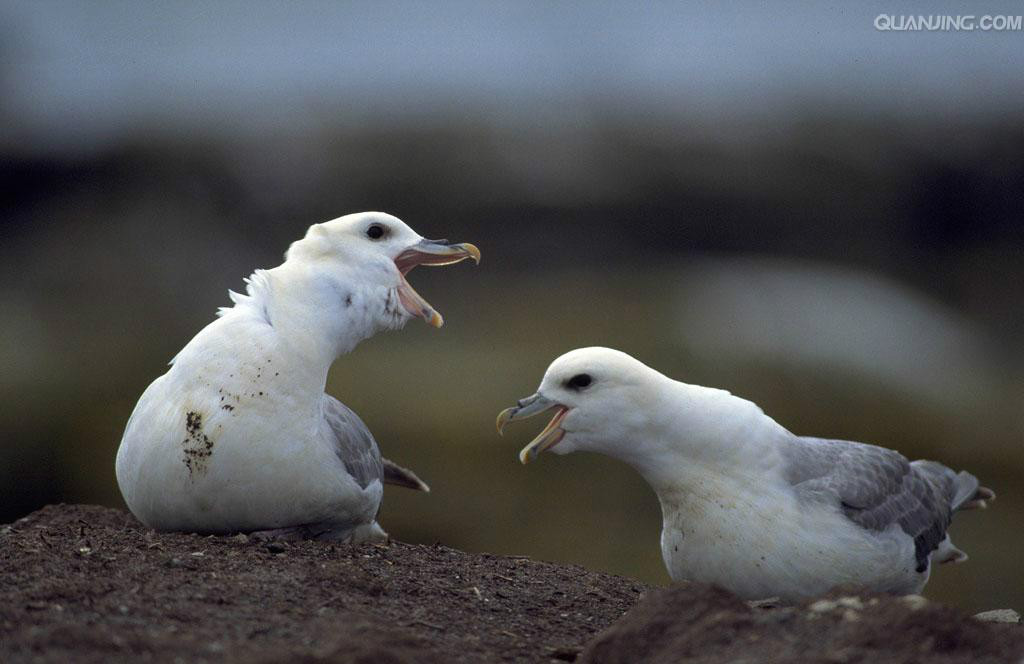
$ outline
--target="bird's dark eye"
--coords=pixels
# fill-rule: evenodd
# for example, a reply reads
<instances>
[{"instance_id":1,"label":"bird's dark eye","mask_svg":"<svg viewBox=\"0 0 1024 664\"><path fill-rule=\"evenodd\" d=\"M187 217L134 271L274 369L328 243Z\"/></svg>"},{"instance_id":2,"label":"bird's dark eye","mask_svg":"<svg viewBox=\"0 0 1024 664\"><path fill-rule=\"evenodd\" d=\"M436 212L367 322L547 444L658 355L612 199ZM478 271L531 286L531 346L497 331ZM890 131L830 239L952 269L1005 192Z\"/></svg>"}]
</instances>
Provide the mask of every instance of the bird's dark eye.
<instances>
[{"instance_id":1,"label":"bird's dark eye","mask_svg":"<svg viewBox=\"0 0 1024 664\"><path fill-rule=\"evenodd\" d=\"M386 234L386 230L384 226L380 224L373 224L368 227L366 231L366 235L371 239L375 240L380 239Z\"/></svg>"},{"instance_id":2,"label":"bird's dark eye","mask_svg":"<svg viewBox=\"0 0 1024 664\"><path fill-rule=\"evenodd\" d=\"M567 381L566 385L571 389L579 390L588 387L593 381L592 377L588 374L582 373L584 374L577 374Z\"/></svg>"}]
</instances>

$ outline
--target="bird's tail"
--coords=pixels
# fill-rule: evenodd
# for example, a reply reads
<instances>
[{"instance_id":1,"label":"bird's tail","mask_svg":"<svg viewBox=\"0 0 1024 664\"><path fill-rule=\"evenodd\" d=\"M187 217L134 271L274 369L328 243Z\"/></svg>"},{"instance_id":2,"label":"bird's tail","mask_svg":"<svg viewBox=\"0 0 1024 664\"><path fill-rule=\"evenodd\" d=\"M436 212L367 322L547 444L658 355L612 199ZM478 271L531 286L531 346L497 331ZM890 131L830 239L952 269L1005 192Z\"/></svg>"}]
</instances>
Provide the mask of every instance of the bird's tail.
<instances>
[{"instance_id":1,"label":"bird's tail","mask_svg":"<svg viewBox=\"0 0 1024 664\"><path fill-rule=\"evenodd\" d=\"M996 494L989 488L981 486L979 481L976 477L965 471L960 471L956 477L956 490L952 504L953 510L982 509L987 508L988 502L995 500Z\"/></svg>"},{"instance_id":2,"label":"bird's tail","mask_svg":"<svg viewBox=\"0 0 1024 664\"><path fill-rule=\"evenodd\" d=\"M991 489L981 486L979 480L973 475L965 471L957 473L945 466L934 461L918 460L911 464L933 478L933 481L938 482L937 487L945 486L950 487L952 494L950 504L951 511L986 508L988 502L995 499L995 494Z\"/></svg>"},{"instance_id":3,"label":"bird's tail","mask_svg":"<svg viewBox=\"0 0 1024 664\"><path fill-rule=\"evenodd\" d=\"M429 492L430 490L429 486L418 477L414 472L399 465L385 458L382 458L383 472L383 483L404 487L418 491Z\"/></svg>"}]
</instances>

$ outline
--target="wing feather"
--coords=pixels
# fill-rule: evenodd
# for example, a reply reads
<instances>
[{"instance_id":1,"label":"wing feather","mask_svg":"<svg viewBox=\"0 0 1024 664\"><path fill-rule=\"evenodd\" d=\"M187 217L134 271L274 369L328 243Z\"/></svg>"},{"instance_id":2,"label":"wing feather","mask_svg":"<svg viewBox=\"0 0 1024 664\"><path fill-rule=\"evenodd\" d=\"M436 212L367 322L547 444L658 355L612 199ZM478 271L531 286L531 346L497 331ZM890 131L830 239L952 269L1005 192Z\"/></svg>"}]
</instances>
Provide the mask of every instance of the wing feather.
<instances>
[{"instance_id":1,"label":"wing feather","mask_svg":"<svg viewBox=\"0 0 1024 664\"><path fill-rule=\"evenodd\" d=\"M785 446L786 478L802 496L836 501L845 516L863 528L883 532L895 523L914 540L917 572L927 570L930 555L944 539L955 508L955 498L963 489L958 475L948 468L935 462L910 462L898 452L871 445L847 441L794 437L792 444Z\"/></svg>"},{"instance_id":2,"label":"wing feather","mask_svg":"<svg viewBox=\"0 0 1024 664\"><path fill-rule=\"evenodd\" d=\"M363 489L375 480L383 480L383 467L379 449L370 431L359 417L350 409L330 395L323 394L323 414L329 440L334 443L336 453L348 472Z\"/></svg>"}]
</instances>

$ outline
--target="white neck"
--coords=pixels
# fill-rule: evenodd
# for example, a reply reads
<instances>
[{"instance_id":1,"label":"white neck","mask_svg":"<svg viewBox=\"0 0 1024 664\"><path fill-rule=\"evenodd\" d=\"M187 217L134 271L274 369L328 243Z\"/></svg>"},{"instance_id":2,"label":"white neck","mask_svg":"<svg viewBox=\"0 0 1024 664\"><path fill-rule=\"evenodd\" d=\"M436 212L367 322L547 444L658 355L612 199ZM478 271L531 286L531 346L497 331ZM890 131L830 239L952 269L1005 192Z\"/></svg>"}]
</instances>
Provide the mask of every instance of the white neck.
<instances>
[{"instance_id":1,"label":"white neck","mask_svg":"<svg viewBox=\"0 0 1024 664\"><path fill-rule=\"evenodd\" d=\"M221 311L223 316L252 316L263 319L273 330L276 352L284 356L296 372L317 383L316 389L322 392L330 366L338 357L351 351L361 341L371 336L383 327L400 327L407 318L402 315L397 293L384 287L353 286L343 275L333 276L300 263L287 261L274 269L257 271L248 281L247 295L230 294L236 306Z\"/></svg>"},{"instance_id":2,"label":"white neck","mask_svg":"<svg viewBox=\"0 0 1024 664\"><path fill-rule=\"evenodd\" d=\"M732 479L739 482L760 481L779 461L778 442L787 432L755 404L721 390L670 381L662 387L660 403L652 404L642 428L624 444L618 444L604 452L620 459L634 467L659 494L679 492L698 485L705 479Z\"/></svg>"}]
</instances>

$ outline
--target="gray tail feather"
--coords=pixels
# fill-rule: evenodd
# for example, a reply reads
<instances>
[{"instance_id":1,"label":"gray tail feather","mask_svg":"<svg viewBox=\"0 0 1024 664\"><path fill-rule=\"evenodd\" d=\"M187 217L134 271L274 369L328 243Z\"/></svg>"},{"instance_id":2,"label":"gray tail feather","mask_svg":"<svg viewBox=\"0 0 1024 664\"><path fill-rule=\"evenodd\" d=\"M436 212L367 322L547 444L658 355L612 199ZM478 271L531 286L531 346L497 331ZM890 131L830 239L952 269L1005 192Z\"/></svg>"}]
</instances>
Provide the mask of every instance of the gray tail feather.
<instances>
[{"instance_id":1,"label":"gray tail feather","mask_svg":"<svg viewBox=\"0 0 1024 664\"><path fill-rule=\"evenodd\" d=\"M926 460L912 461L912 466L925 473L932 476L937 480L942 479L942 483L937 486L949 486L946 482L952 482L952 497L950 506L952 511L972 509L983 509L987 507L987 502L995 499L995 494L991 489L981 486L979 480L973 475L965 471L956 473L947 467L937 462Z\"/></svg>"},{"instance_id":2,"label":"gray tail feather","mask_svg":"<svg viewBox=\"0 0 1024 664\"><path fill-rule=\"evenodd\" d=\"M424 482L412 471L396 464L386 458L382 458L383 472L383 482L385 483L425 492L430 492L429 486Z\"/></svg>"},{"instance_id":3,"label":"gray tail feather","mask_svg":"<svg viewBox=\"0 0 1024 664\"><path fill-rule=\"evenodd\" d=\"M952 505L953 511L964 509L983 509L987 507L987 502L995 499L995 494L991 489L981 486L979 481L976 477L962 470L956 477L956 489Z\"/></svg>"}]
</instances>

